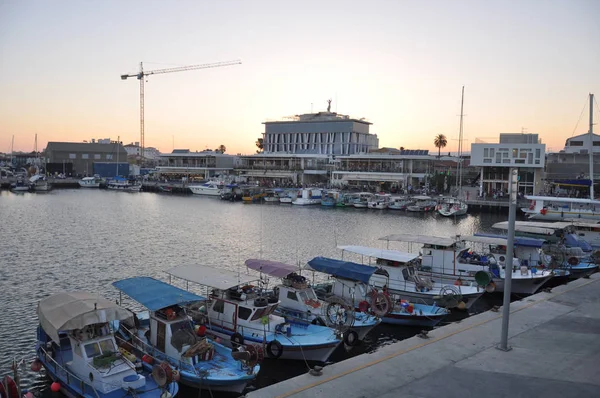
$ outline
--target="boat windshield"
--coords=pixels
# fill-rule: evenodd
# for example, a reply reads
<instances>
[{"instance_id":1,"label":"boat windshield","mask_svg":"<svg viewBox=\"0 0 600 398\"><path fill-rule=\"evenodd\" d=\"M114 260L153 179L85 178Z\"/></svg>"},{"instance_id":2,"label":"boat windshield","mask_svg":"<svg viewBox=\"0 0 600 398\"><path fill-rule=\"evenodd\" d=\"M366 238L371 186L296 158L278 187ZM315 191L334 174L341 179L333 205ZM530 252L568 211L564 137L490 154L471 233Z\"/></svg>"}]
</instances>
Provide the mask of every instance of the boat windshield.
<instances>
[{"instance_id":1,"label":"boat windshield","mask_svg":"<svg viewBox=\"0 0 600 398\"><path fill-rule=\"evenodd\" d=\"M304 290L299 292L299 295L302 302L306 302L308 300L317 300L317 296L316 295L312 289L307 289L309 290Z\"/></svg>"},{"instance_id":2,"label":"boat windshield","mask_svg":"<svg viewBox=\"0 0 600 398\"><path fill-rule=\"evenodd\" d=\"M173 334L178 331L181 330L188 330L194 332L190 321L188 320L184 320L171 324L171 333Z\"/></svg>"}]
</instances>

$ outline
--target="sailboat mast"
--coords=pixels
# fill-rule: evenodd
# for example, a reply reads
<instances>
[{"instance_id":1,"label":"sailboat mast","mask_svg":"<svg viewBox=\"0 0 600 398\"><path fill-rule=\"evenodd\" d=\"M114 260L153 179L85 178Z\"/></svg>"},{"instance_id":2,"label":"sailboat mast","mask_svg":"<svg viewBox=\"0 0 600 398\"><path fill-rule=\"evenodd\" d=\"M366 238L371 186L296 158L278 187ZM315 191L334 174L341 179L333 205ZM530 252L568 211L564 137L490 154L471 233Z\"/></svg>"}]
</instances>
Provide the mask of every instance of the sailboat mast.
<instances>
[{"instance_id":1,"label":"sailboat mast","mask_svg":"<svg viewBox=\"0 0 600 398\"><path fill-rule=\"evenodd\" d=\"M459 198L462 192L462 161L463 139L463 119L464 113L463 115L464 105L464 86L462 86L461 103L460 123L459 134L458 165L458 171L457 175L459 190Z\"/></svg>"},{"instance_id":2,"label":"sailboat mast","mask_svg":"<svg viewBox=\"0 0 600 398\"><path fill-rule=\"evenodd\" d=\"M594 94L590 93L589 96L590 101L589 106L589 141L590 139L589 146L589 174L591 183L590 188L590 199L594 200L594 164L593 166L594 160L594 155L593 151L594 149L593 142L594 138L593 129L593 112Z\"/></svg>"}]
</instances>

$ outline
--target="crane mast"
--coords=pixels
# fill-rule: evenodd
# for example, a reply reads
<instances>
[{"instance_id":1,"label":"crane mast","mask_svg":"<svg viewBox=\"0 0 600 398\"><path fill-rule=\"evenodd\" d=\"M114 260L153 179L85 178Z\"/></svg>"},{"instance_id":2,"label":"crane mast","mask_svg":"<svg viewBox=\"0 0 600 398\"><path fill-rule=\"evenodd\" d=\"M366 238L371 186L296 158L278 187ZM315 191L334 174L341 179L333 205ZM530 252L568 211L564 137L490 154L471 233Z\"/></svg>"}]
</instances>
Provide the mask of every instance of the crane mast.
<instances>
[{"instance_id":1,"label":"crane mast","mask_svg":"<svg viewBox=\"0 0 600 398\"><path fill-rule=\"evenodd\" d=\"M144 71L142 62L140 62L140 66L139 73L129 75L127 74L121 75L121 79L125 80L131 77L136 77L140 82L140 159L140 164L142 163L145 153L144 110L144 83L145 77L150 75L170 73L187 71L200 69L204 69L228 66L241 64L241 60L234 60L232 61L228 61L206 64L195 65L179 67L161 69L149 71Z\"/></svg>"}]
</instances>

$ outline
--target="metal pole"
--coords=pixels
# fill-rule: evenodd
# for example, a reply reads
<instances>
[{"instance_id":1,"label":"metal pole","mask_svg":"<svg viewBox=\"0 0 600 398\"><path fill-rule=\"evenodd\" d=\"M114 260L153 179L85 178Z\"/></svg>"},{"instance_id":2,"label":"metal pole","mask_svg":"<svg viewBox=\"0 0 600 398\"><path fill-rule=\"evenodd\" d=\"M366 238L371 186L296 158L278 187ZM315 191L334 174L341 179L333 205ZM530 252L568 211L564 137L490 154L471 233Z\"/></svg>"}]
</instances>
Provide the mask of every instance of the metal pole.
<instances>
[{"instance_id":1,"label":"metal pole","mask_svg":"<svg viewBox=\"0 0 600 398\"><path fill-rule=\"evenodd\" d=\"M593 132L593 110L594 94L590 93L589 98L590 98L589 111L589 141L590 139L589 148L589 177L591 181L590 190L590 199L594 199L595 195L594 194L594 174L593 155L594 157L593 150L594 150L593 141L594 137Z\"/></svg>"},{"instance_id":2,"label":"metal pole","mask_svg":"<svg viewBox=\"0 0 600 398\"><path fill-rule=\"evenodd\" d=\"M503 308L502 322L501 339L500 344L497 348L503 351L508 351L512 349L508 345L508 334L510 310L511 286L513 267L513 257L515 226L517 199L517 184L518 168L511 168L509 174L509 215L506 258L505 266Z\"/></svg>"}]
</instances>

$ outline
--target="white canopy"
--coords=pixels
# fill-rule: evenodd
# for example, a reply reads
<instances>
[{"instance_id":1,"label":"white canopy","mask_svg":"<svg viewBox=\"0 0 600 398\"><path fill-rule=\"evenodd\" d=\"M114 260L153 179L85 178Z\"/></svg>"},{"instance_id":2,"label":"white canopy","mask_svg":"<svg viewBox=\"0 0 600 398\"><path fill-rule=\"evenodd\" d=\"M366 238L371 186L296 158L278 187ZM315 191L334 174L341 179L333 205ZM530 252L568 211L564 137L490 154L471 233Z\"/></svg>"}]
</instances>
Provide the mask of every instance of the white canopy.
<instances>
[{"instance_id":1,"label":"white canopy","mask_svg":"<svg viewBox=\"0 0 600 398\"><path fill-rule=\"evenodd\" d=\"M167 274L192 282L209 287L224 290L239 285L246 284L249 282L258 280L258 277L243 273L234 272L227 270L214 268L209 266L197 265L187 265L183 266L175 267L166 271Z\"/></svg>"},{"instance_id":2,"label":"white canopy","mask_svg":"<svg viewBox=\"0 0 600 398\"><path fill-rule=\"evenodd\" d=\"M478 243L488 244L495 245L504 245L504 247L507 243L507 238L501 237L496 237L476 236L462 236L459 238L463 241Z\"/></svg>"},{"instance_id":3,"label":"white canopy","mask_svg":"<svg viewBox=\"0 0 600 398\"><path fill-rule=\"evenodd\" d=\"M596 200L580 198L553 197L543 196L532 196L526 195L525 198L529 200L541 201L548 202L567 202L581 204L587 204L600 205L600 201Z\"/></svg>"},{"instance_id":4,"label":"white canopy","mask_svg":"<svg viewBox=\"0 0 600 398\"><path fill-rule=\"evenodd\" d=\"M451 238L438 237L434 236L429 236L406 234L393 234L381 238L378 240L395 241L414 243L428 244L440 246L450 246L454 244L455 240Z\"/></svg>"},{"instance_id":5,"label":"white canopy","mask_svg":"<svg viewBox=\"0 0 600 398\"><path fill-rule=\"evenodd\" d=\"M535 234L546 235L553 235L556 228L549 227L537 227L535 226L523 225L516 223L515 227L515 231ZM493 225L492 228L507 230L508 228L508 222L500 222Z\"/></svg>"},{"instance_id":6,"label":"white canopy","mask_svg":"<svg viewBox=\"0 0 600 398\"><path fill-rule=\"evenodd\" d=\"M430 200L431 198L431 197L423 195L420 195L416 196L411 197L416 200Z\"/></svg>"},{"instance_id":7,"label":"white canopy","mask_svg":"<svg viewBox=\"0 0 600 398\"><path fill-rule=\"evenodd\" d=\"M338 249L370 257L377 258L404 263L411 261L419 256L416 254L392 250L380 249L368 247L358 246L338 246Z\"/></svg>"},{"instance_id":8,"label":"white canopy","mask_svg":"<svg viewBox=\"0 0 600 398\"><path fill-rule=\"evenodd\" d=\"M51 339L59 344L59 331L65 331L77 329L81 329L85 326L130 318L132 313L111 301L99 297L98 295L85 292L72 292L70 293L62 293L56 294L44 299L39 302L37 312L39 321L42 328Z\"/></svg>"}]
</instances>

